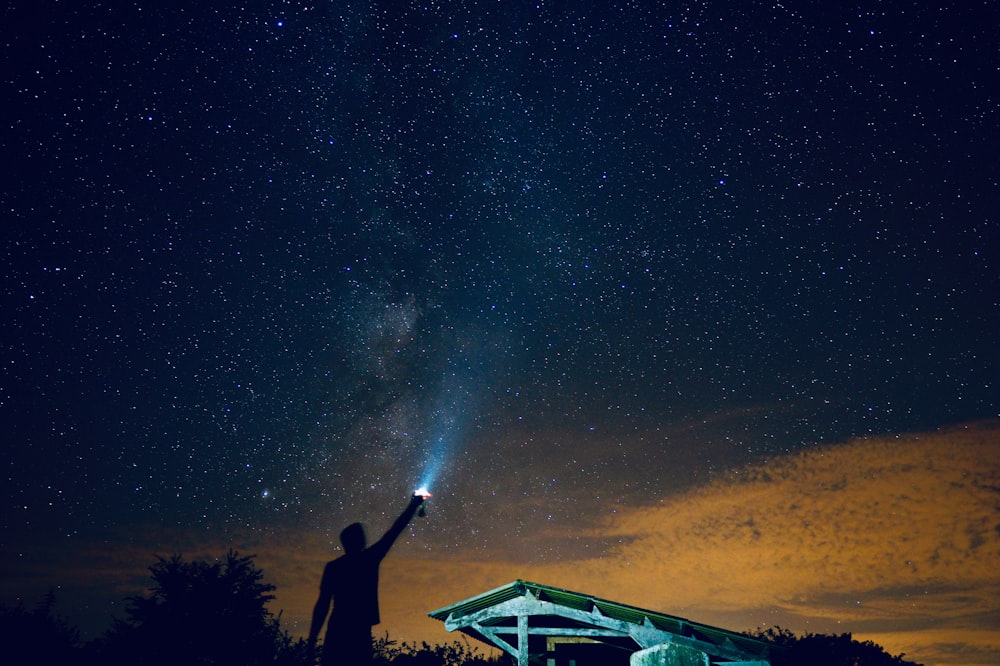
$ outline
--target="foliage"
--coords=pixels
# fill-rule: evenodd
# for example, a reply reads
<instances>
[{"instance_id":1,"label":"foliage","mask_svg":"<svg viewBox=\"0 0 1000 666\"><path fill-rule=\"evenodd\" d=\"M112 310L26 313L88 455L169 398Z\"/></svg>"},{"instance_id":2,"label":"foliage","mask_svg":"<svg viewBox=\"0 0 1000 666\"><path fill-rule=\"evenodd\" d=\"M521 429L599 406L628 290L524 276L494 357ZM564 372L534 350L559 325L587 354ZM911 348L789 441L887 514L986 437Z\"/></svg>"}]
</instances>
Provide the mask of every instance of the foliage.
<instances>
[{"instance_id":1,"label":"foliage","mask_svg":"<svg viewBox=\"0 0 1000 666\"><path fill-rule=\"evenodd\" d=\"M4 647L5 659L10 659L11 663L32 663L47 664L70 663L70 659L80 651L81 644L79 631L60 616L56 615L53 610L55 599L54 593L50 591L34 609L28 610L22 604L12 607L0 604L0 640Z\"/></svg>"},{"instance_id":2,"label":"foliage","mask_svg":"<svg viewBox=\"0 0 1000 666\"><path fill-rule=\"evenodd\" d=\"M902 654L893 656L872 641L861 642L854 640L850 632L838 635L816 634L806 634L798 638L789 630L778 627L753 633L754 638L774 644L780 648L771 658L773 666L922 666L916 663L904 660Z\"/></svg>"},{"instance_id":3,"label":"foliage","mask_svg":"<svg viewBox=\"0 0 1000 666\"><path fill-rule=\"evenodd\" d=\"M253 565L253 556L242 556L231 550L223 560L212 562L186 562L178 555L168 558L159 557L150 570L154 584L147 595L130 597L127 601L126 620L117 621L96 649L109 664L139 664L147 666L173 666L177 664L194 664L208 666L253 666L258 664L295 663L295 653L306 653L280 629L279 620L265 607L273 598L274 586L263 582L263 573Z\"/></svg>"},{"instance_id":4,"label":"foliage","mask_svg":"<svg viewBox=\"0 0 1000 666\"><path fill-rule=\"evenodd\" d=\"M432 646L423 641L420 645L404 643L398 646L386 636L375 640L374 650L375 656L374 666L469 666L503 666L514 663L508 656L490 657L480 654L478 648L471 646L467 640Z\"/></svg>"}]
</instances>

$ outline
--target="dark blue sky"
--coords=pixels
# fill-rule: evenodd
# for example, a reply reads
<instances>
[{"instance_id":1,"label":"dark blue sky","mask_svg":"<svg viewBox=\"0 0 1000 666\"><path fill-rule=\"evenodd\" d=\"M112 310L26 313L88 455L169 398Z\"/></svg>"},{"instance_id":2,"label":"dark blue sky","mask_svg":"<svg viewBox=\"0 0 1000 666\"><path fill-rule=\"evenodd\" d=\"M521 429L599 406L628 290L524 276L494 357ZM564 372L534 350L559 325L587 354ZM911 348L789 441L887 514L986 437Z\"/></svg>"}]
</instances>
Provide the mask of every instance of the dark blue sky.
<instances>
[{"instance_id":1,"label":"dark blue sky","mask_svg":"<svg viewBox=\"0 0 1000 666\"><path fill-rule=\"evenodd\" d=\"M989 3L689 2L243 3L242 9L195 3L22 3L3 12L0 232L0 422L4 423L2 548L81 535L93 538L150 519L184 529L331 524L362 506L403 496L430 467L461 509L436 528L443 543L462 544L484 504L516 498L534 507L497 529L499 537L526 530L539 515L585 521L593 517L582 496L638 507L748 462L854 436L929 429L997 415L998 246L997 221L997 10Z\"/></svg>"}]
</instances>

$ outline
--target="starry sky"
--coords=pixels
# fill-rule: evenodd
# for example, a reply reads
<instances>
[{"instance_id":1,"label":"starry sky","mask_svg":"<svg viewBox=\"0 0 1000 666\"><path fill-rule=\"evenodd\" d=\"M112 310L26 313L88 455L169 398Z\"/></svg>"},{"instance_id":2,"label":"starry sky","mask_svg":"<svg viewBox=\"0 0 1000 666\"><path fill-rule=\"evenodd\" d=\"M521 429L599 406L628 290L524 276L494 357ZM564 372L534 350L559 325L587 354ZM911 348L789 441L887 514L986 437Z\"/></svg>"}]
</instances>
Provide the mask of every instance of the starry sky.
<instances>
[{"instance_id":1,"label":"starry sky","mask_svg":"<svg viewBox=\"0 0 1000 666\"><path fill-rule=\"evenodd\" d=\"M145 3L47 1L7 5L0 34L0 150L0 420L3 424L2 599L31 601L55 587L58 608L93 634L121 612L121 598L142 589L154 554L223 555L228 547L257 555L292 631L304 632L324 560L338 554L337 533L359 519L378 537L422 482L436 495L384 565L382 629L407 640L450 640L427 612L522 577L738 630L779 625L798 631L848 631L929 664L988 664L1000 661L1000 484L996 330L1000 330L998 115L1000 14L992 2L550 2L546 1Z\"/></svg>"}]
</instances>

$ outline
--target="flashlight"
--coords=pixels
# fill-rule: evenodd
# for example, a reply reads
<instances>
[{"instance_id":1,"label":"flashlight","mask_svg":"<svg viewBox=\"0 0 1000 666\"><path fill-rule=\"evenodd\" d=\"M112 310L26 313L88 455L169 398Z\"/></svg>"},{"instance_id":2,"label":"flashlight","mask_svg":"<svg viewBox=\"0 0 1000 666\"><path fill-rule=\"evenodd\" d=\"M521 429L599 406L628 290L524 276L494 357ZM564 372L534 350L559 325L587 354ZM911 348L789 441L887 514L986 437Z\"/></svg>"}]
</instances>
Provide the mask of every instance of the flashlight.
<instances>
[{"instance_id":1,"label":"flashlight","mask_svg":"<svg viewBox=\"0 0 1000 666\"><path fill-rule=\"evenodd\" d=\"M422 487L415 491L413 495L422 497L425 500L433 496L427 489L426 486L422 486ZM418 510L418 517L426 517L426 509L425 504L422 503Z\"/></svg>"}]
</instances>

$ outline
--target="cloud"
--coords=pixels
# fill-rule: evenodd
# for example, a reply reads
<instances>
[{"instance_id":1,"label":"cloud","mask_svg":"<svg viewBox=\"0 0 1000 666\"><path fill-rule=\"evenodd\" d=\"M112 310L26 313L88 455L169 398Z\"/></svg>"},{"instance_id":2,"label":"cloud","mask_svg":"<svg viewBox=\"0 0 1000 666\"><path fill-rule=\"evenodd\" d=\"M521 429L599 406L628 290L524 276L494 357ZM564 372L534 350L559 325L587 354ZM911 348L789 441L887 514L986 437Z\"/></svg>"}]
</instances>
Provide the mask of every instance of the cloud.
<instances>
[{"instance_id":1,"label":"cloud","mask_svg":"<svg viewBox=\"0 0 1000 666\"><path fill-rule=\"evenodd\" d=\"M627 511L599 530L604 537L615 536L625 541L592 565L609 575L622 568L683 573L656 591L665 601L721 607L774 604L795 608L823 609L817 602L832 594L857 596L862 606L866 593L896 590L966 590L963 605L989 606L1000 580L995 563L1000 560L1000 523L996 510L1000 495L1000 444L995 427L978 427L933 434L863 440L816 449L743 469L738 473L656 507ZM864 618L863 609L851 613Z\"/></svg>"},{"instance_id":2,"label":"cloud","mask_svg":"<svg viewBox=\"0 0 1000 666\"><path fill-rule=\"evenodd\" d=\"M980 629L963 629L930 627L913 631L895 631L884 633L869 633L864 635L864 640L870 640L880 645L895 645L893 652L906 654L907 658L931 666L938 664L960 664L964 666L994 666L1000 662L1000 635L995 619L992 628Z\"/></svg>"}]
</instances>

